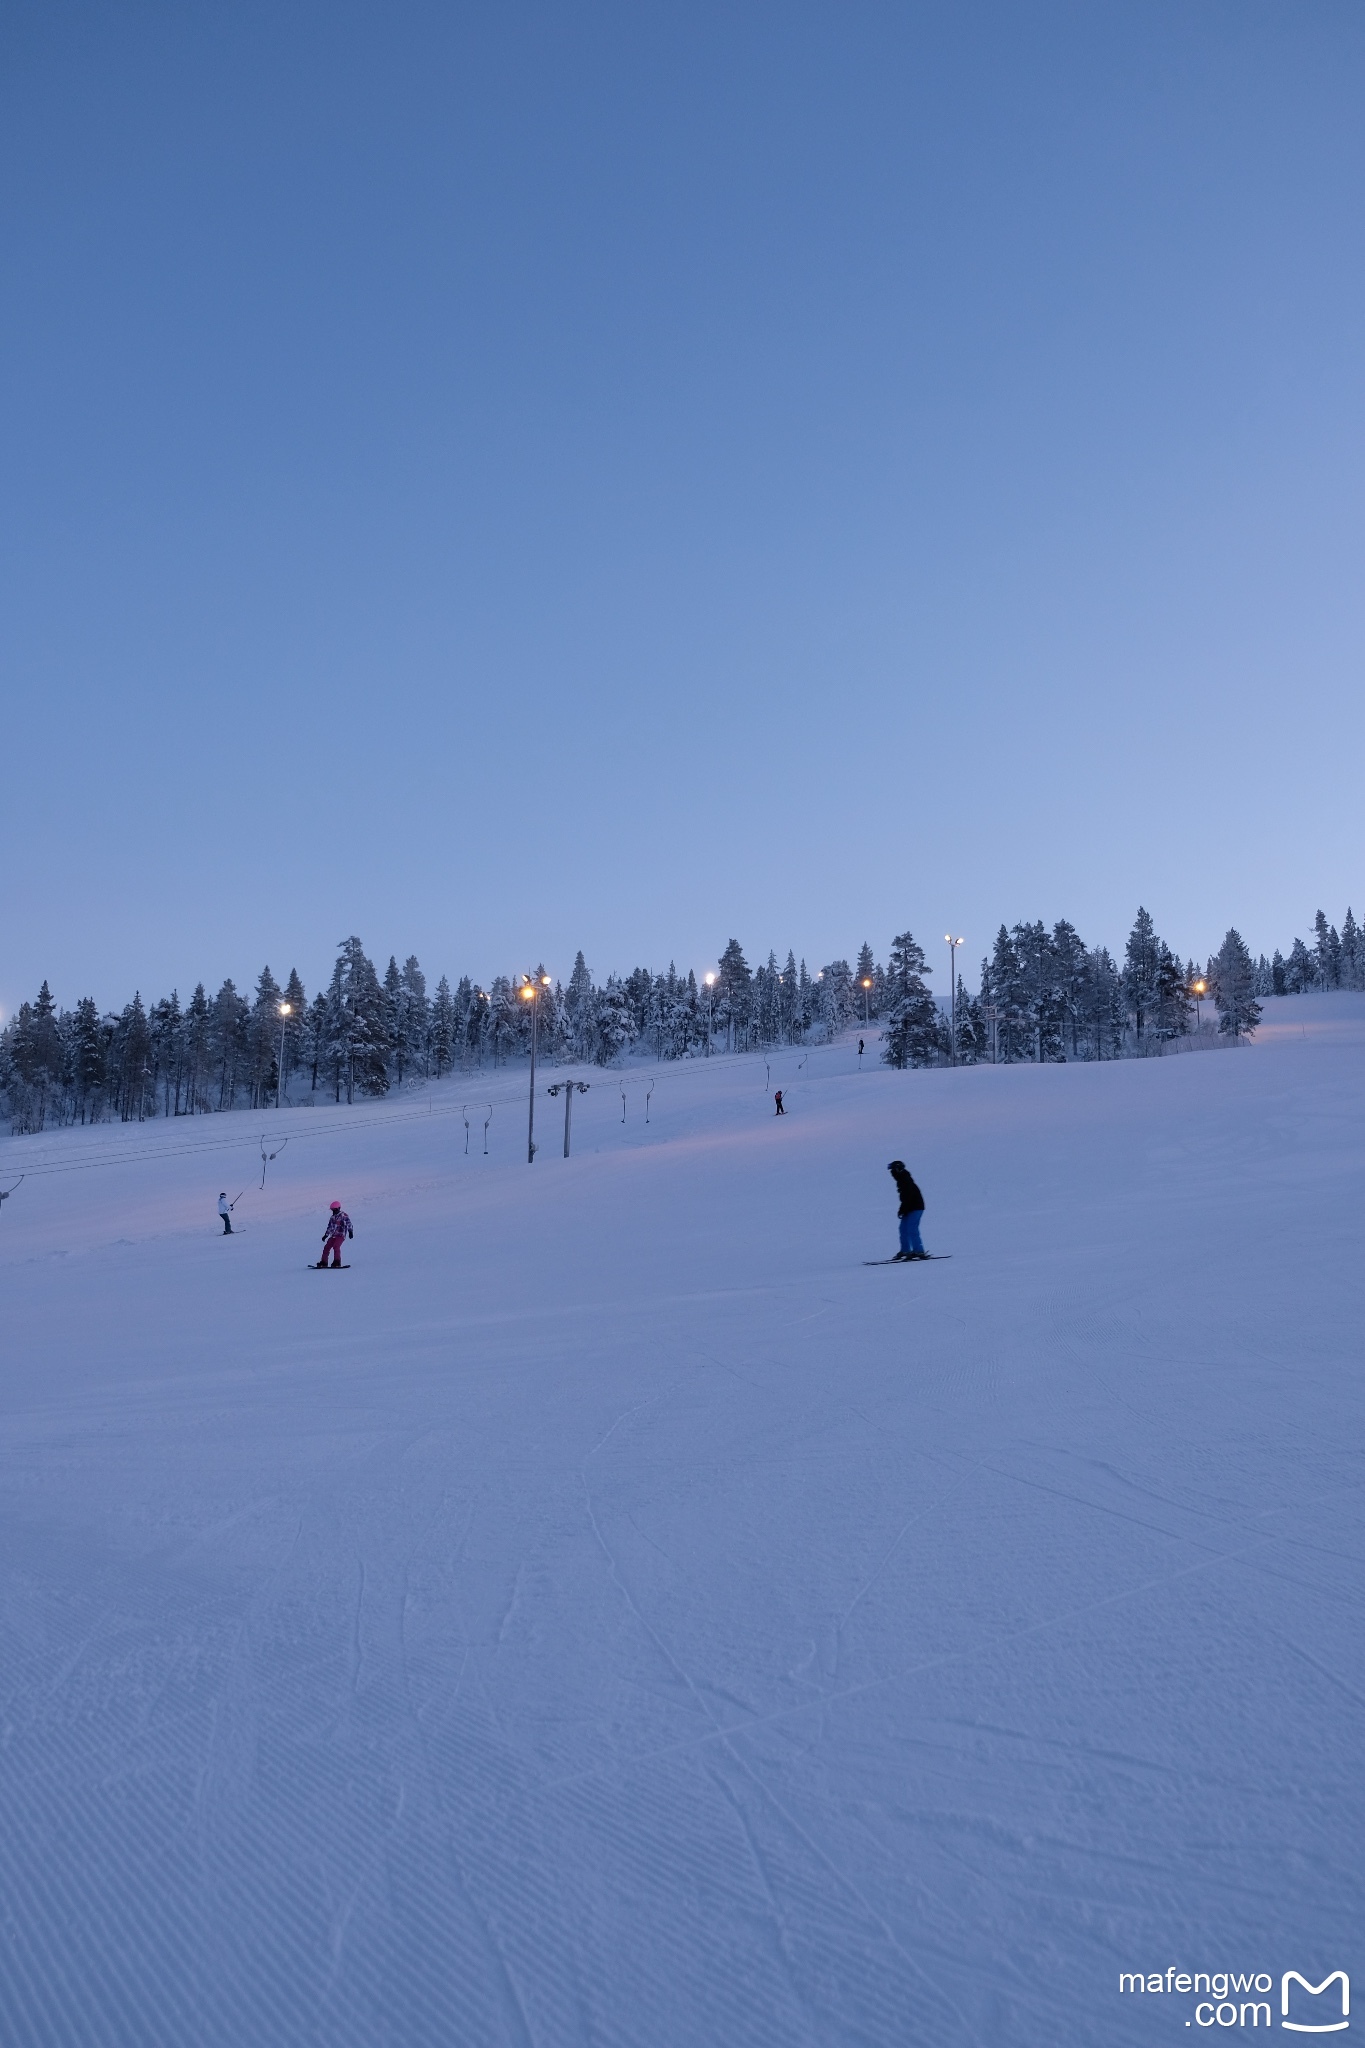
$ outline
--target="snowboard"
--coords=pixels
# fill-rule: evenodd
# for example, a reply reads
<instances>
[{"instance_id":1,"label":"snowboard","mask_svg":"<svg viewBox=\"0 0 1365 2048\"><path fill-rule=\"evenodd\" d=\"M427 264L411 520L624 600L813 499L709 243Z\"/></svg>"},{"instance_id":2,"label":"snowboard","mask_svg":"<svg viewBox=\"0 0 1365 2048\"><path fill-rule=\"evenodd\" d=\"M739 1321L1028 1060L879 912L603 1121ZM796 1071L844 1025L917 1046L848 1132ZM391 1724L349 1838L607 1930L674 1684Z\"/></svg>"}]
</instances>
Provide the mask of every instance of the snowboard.
<instances>
[{"instance_id":1,"label":"snowboard","mask_svg":"<svg viewBox=\"0 0 1365 2048\"><path fill-rule=\"evenodd\" d=\"M880 1260L862 1262L867 1266L880 1266L893 1263L911 1263L934 1262L951 1258L952 1254L926 1254L920 1259L905 1260L894 1257Z\"/></svg>"},{"instance_id":2,"label":"snowboard","mask_svg":"<svg viewBox=\"0 0 1365 2048\"><path fill-rule=\"evenodd\" d=\"M343 1262L340 1268L332 1267L322 1267L310 1261L306 1269L311 1270L349 1270L350 1266L349 1262Z\"/></svg>"}]
</instances>

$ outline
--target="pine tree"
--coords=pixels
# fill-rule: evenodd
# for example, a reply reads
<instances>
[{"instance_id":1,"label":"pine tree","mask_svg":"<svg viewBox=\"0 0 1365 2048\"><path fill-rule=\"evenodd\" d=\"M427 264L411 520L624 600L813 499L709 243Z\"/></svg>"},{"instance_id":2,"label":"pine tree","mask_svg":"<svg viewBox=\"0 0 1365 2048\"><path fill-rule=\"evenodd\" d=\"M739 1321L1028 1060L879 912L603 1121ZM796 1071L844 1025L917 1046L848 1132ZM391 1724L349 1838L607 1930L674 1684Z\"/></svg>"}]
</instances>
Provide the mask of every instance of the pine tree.
<instances>
[{"instance_id":1,"label":"pine tree","mask_svg":"<svg viewBox=\"0 0 1365 2048\"><path fill-rule=\"evenodd\" d=\"M105 1080L105 1046L99 1017L93 998L85 997L78 1002L72 1022L69 1050L71 1074L81 1124L93 1119Z\"/></svg>"},{"instance_id":2,"label":"pine tree","mask_svg":"<svg viewBox=\"0 0 1365 2048\"><path fill-rule=\"evenodd\" d=\"M731 938L720 958L714 995L714 1020L726 1029L728 1049L735 1050L747 1044L753 999L752 977L742 949L737 939Z\"/></svg>"},{"instance_id":3,"label":"pine tree","mask_svg":"<svg viewBox=\"0 0 1365 2048\"><path fill-rule=\"evenodd\" d=\"M1328 989L1338 986L1339 976L1340 943L1335 929L1329 927L1324 913L1320 908L1316 914L1314 923L1315 939L1315 977L1319 988Z\"/></svg>"},{"instance_id":4,"label":"pine tree","mask_svg":"<svg viewBox=\"0 0 1365 2048\"><path fill-rule=\"evenodd\" d=\"M307 1032L308 1008L305 989L297 970L291 969L284 991L284 1001L288 1006L289 1015L283 1020L282 1042L283 1046L284 1070L280 1078L282 1100L287 1100L289 1075L302 1057Z\"/></svg>"},{"instance_id":5,"label":"pine tree","mask_svg":"<svg viewBox=\"0 0 1365 2048\"><path fill-rule=\"evenodd\" d=\"M256 1108L274 1099L276 1093L280 1024L279 1007L284 995L267 964L259 975L251 1010L249 1033L249 1082L251 1106Z\"/></svg>"},{"instance_id":6,"label":"pine tree","mask_svg":"<svg viewBox=\"0 0 1365 2048\"><path fill-rule=\"evenodd\" d=\"M922 949L907 930L893 939L888 976L888 1029L882 1034L885 1063L895 1068L920 1067L932 1064L941 1054L943 1032L938 1010L923 978L930 972Z\"/></svg>"},{"instance_id":7,"label":"pine tree","mask_svg":"<svg viewBox=\"0 0 1365 2048\"><path fill-rule=\"evenodd\" d=\"M596 1024L596 1063L605 1066L624 1054L636 1037L635 1020L625 988L617 977L610 975L598 998Z\"/></svg>"},{"instance_id":8,"label":"pine tree","mask_svg":"<svg viewBox=\"0 0 1365 2048\"><path fill-rule=\"evenodd\" d=\"M456 1023L455 1008L447 978L443 973L438 983L435 998L431 1008L429 1040L431 1062L438 1081L453 1063L456 1040Z\"/></svg>"},{"instance_id":9,"label":"pine tree","mask_svg":"<svg viewBox=\"0 0 1365 2048\"><path fill-rule=\"evenodd\" d=\"M1252 1035L1260 1020L1261 1011L1252 991L1252 963L1249 951L1237 930L1231 927L1226 935L1222 946L1210 964L1214 1000L1220 1017L1219 1031L1235 1039Z\"/></svg>"},{"instance_id":10,"label":"pine tree","mask_svg":"<svg viewBox=\"0 0 1365 2048\"><path fill-rule=\"evenodd\" d=\"M1346 988L1356 990L1360 989L1365 978L1365 956L1362 952L1362 939L1349 904L1341 930L1340 947L1341 985Z\"/></svg>"},{"instance_id":11,"label":"pine tree","mask_svg":"<svg viewBox=\"0 0 1365 2048\"><path fill-rule=\"evenodd\" d=\"M209 1051L211 1060L218 1070L218 1110L226 1110L234 1107L240 1071L245 1064L247 1055L247 1036L250 1014L247 1004L239 995L232 980L227 978L211 1004L209 1023Z\"/></svg>"},{"instance_id":12,"label":"pine tree","mask_svg":"<svg viewBox=\"0 0 1365 2048\"><path fill-rule=\"evenodd\" d=\"M591 1060L595 1052L595 994L590 973L583 952L578 950L564 998L567 1037L571 1057L578 1061Z\"/></svg>"},{"instance_id":13,"label":"pine tree","mask_svg":"<svg viewBox=\"0 0 1365 2048\"><path fill-rule=\"evenodd\" d=\"M1316 965L1314 957L1301 938L1295 937L1285 968L1285 991L1292 994L1304 994L1316 984Z\"/></svg>"},{"instance_id":14,"label":"pine tree","mask_svg":"<svg viewBox=\"0 0 1365 2048\"><path fill-rule=\"evenodd\" d=\"M1124 990L1140 1052L1145 1048L1145 1040L1152 1027L1158 999L1158 979L1161 943L1156 934L1152 917L1140 906L1126 945L1123 978Z\"/></svg>"},{"instance_id":15,"label":"pine tree","mask_svg":"<svg viewBox=\"0 0 1365 2048\"><path fill-rule=\"evenodd\" d=\"M853 972L846 960L839 959L827 964L821 971L821 1009L827 1038L833 1039L853 1021L855 1010Z\"/></svg>"},{"instance_id":16,"label":"pine tree","mask_svg":"<svg viewBox=\"0 0 1365 2048\"><path fill-rule=\"evenodd\" d=\"M212 1016L204 985L199 982L185 1011L184 1032L186 1063L186 1107L189 1114L201 1113L209 1108L206 1089L211 1060Z\"/></svg>"},{"instance_id":17,"label":"pine tree","mask_svg":"<svg viewBox=\"0 0 1365 2048\"><path fill-rule=\"evenodd\" d=\"M421 1071L424 1075L430 1073L430 1050L429 1043L431 1006L427 995L426 978L415 955L409 955L402 968L402 1016L400 1038L400 1055L404 1070Z\"/></svg>"},{"instance_id":18,"label":"pine tree","mask_svg":"<svg viewBox=\"0 0 1365 2048\"><path fill-rule=\"evenodd\" d=\"M360 939L353 935L341 944L334 979L339 1007L333 1023L334 1037L343 1065L348 1102L353 1101L356 1092L372 1096L385 1094L388 1090L391 1035L388 1006L372 962L366 957Z\"/></svg>"},{"instance_id":19,"label":"pine tree","mask_svg":"<svg viewBox=\"0 0 1365 2048\"><path fill-rule=\"evenodd\" d=\"M871 944L865 941L860 948L854 970L855 994L860 1013L866 1023L880 1014L878 999L878 972Z\"/></svg>"}]
</instances>

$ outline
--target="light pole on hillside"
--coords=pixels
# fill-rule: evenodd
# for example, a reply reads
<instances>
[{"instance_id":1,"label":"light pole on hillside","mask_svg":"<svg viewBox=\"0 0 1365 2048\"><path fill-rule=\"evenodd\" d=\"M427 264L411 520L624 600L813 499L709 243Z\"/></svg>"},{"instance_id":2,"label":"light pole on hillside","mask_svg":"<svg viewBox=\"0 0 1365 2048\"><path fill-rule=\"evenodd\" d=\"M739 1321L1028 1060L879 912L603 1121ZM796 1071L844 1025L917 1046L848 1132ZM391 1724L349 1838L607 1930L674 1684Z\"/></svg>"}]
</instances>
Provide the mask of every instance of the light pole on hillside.
<instances>
[{"instance_id":1,"label":"light pole on hillside","mask_svg":"<svg viewBox=\"0 0 1365 2048\"><path fill-rule=\"evenodd\" d=\"M711 1052L712 1028L712 989L717 977L715 973L708 973L704 976L707 998L707 1029L706 1056L710 1056Z\"/></svg>"},{"instance_id":2,"label":"light pole on hillside","mask_svg":"<svg viewBox=\"0 0 1365 2048\"><path fill-rule=\"evenodd\" d=\"M521 998L531 1004L532 1028L528 1124L528 1163L533 1163L536 1149L534 1139L535 1077L537 1050L539 1000L543 987L550 986L550 978L547 974L538 981L529 976L525 977L520 992Z\"/></svg>"},{"instance_id":3,"label":"light pole on hillside","mask_svg":"<svg viewBox=\"0 0 1365 2048\"><path fill-rule=\"evenodd\" d=\"M277 1082L277 1108L282 1107L282 1098L286 1021L292 1013L292 1006L286 1002L282 1002L277 1006L281 1022L279 1060Z\"/></svg>"},{"instance_id":4,"label":"light pole on hillside","mask_svg":"<svg viewBox=\"0 0 1365 2048\"><path fill-rule=\"evenodd\" d=\"M869 993L873 984L870 978L864 978L861 983L864 1005L864 1018L865 1032L869 1027Z\"/></svg>"},{"instance_id":5,"label":"light pole on hillside","mask_svg":"<svg viewBox=\"0 0 1365 2048\"><path fill-rule=\"evenodd\" d=\"M945 942L949 945L950 957L951 1031L951 1064L955 1066L957 1062L956 1027L956 949L964 943L964 938L945 935Z\"/></svg>"},{"instance_id":6,"label":"light pole on hillside","mask_svg":"<svg viewBox=\"0 0 1365 2048\"><path fill-rule=\"evenodd\" d=\"M1202 977L1192 982L1190 991L1196 1000L1197 1022L1197 1031L1202 1030L1202 996L1207 990L1207 983Z\"/></svg>"}]
</instances>

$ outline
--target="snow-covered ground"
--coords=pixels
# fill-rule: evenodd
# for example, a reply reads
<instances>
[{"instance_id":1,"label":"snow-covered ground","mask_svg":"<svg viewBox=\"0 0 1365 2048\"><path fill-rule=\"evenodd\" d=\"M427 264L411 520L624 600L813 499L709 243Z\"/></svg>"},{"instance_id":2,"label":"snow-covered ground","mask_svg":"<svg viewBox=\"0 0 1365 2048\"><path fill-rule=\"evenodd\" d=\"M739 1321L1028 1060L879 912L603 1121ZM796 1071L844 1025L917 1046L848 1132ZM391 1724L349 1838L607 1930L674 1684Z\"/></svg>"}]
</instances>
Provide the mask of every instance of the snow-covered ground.
<instances>
[{"instance_id":1,"label":"snow-covered ground","mask_svg":"<svg viewBox=\"0 0 1365 2048\"><path fill-rule=\"evenodd\" d=\"M0 1143L0 1185L29 1172L0 1217L0 2042L141 2048L291 2044L620 2044L620 2048L867 2043L1087 2048L1201 2038L1192 1996L1119 1993L1119 1972L1256 1972L1279 1973L1362 1969L1361 1237L1365 1195L1365 999L1274 1002L1256 1045L1207 1058L892 1075L841 1046L772 1060L792 1114L775 1120L760 1059L661 1067L645 1126L645 1075L590 1074L565 1163L560 1105L540 1096L540 1158L525 1164L525 1070L488 1081L490 1157L469 1081L380 1105L52 1134ZM934 1267L864 1267L895 1249L893 1155L922 1181ZM308 1272L333 1195L356 1220L349 1274ZM215 1196L247 1184L231 1242L219 1235ZM292 1138L258 1192L260 1132Z\"/></svg>"}]
</instances>

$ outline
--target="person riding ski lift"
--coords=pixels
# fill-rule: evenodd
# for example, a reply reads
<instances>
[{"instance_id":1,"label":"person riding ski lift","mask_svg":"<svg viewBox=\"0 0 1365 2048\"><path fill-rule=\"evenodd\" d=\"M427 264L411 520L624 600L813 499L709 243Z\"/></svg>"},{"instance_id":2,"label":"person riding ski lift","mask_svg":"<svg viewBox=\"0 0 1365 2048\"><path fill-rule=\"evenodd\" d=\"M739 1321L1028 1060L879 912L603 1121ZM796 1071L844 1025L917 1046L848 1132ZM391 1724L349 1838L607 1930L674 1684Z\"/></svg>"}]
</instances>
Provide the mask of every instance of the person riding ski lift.
<instances>
[{"instance_id":1,"label":"person riding ski lift","mask_svg":"<svg viewBox=\"0 0 1365 2048\"><path fill-rule=\"evenodd\" d=\"M781 1116L787 1113L784 1106L783 1097L783 1090L779 1088L775 1093L774 1097L775 1103L775 1114Z\"/></svg>"},{"instance_id":2,"label":"person riding ski lift","mask_svg":"<svg viewBox=\"0 0 1365 2048\"><path fill-rule=\"evenodd\" d=\"M354 1230L349 1217L336 1200L330 1204L330 1215L324 1235L322 1256L317 1263L318 1268L327 1268L330 1256L333 1270L340 1269L342 1265L342 1252L346 1239L354 1237Z\"/></svg>"},{"instance_id":3,"label":"person riding ski lift","mask_svg":"<svg viewBox=\"0 0 1365 2048\"><path fill-rule=\"evenodd\" d=\"M231 1220L231 1212L233 1204L229 1202L225 1191L221 1191L218 1200L217 1209L223 1222L224 1234L233 1234Z\"/></svg>"}]
</instances>

